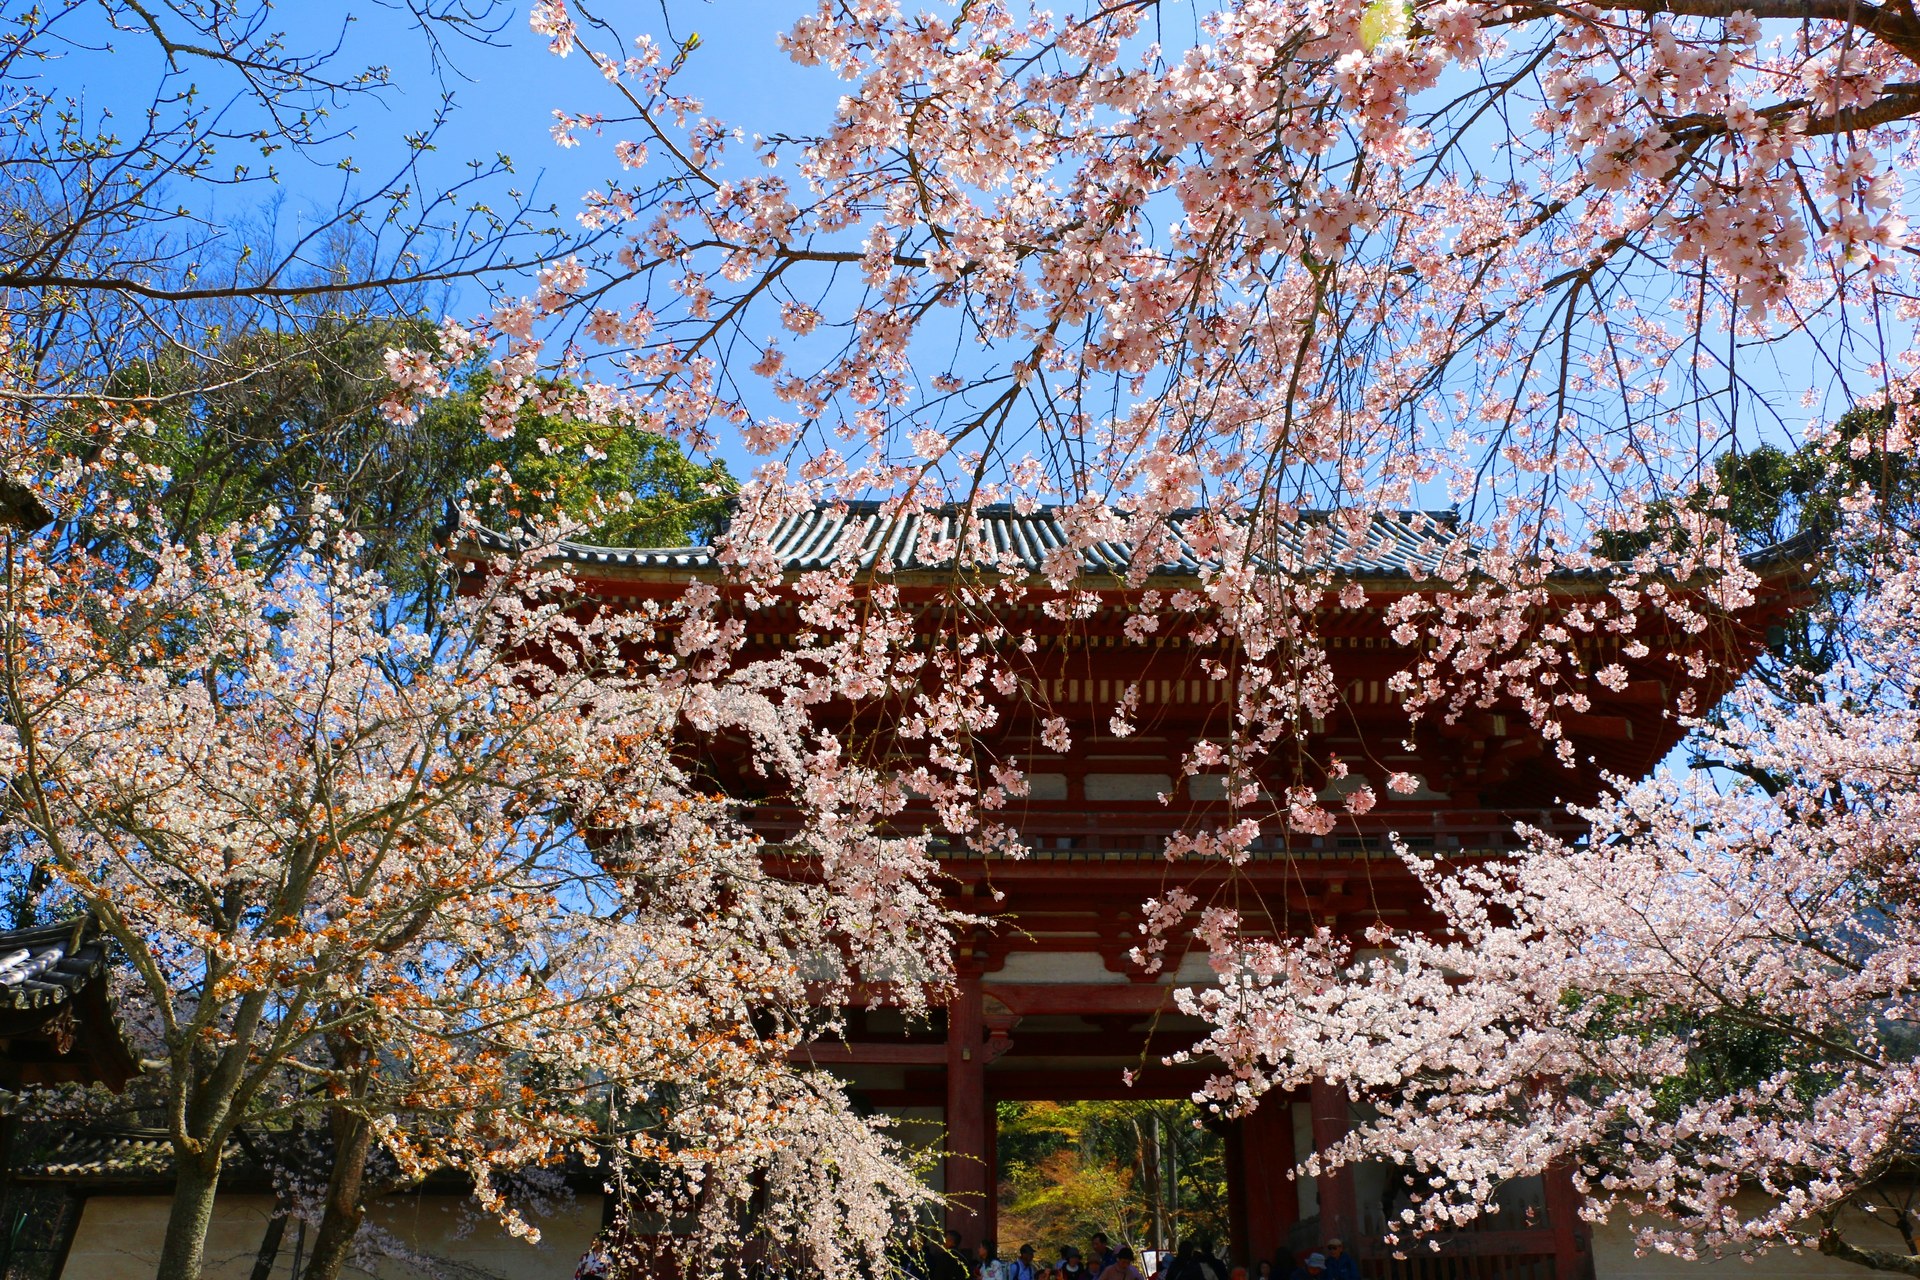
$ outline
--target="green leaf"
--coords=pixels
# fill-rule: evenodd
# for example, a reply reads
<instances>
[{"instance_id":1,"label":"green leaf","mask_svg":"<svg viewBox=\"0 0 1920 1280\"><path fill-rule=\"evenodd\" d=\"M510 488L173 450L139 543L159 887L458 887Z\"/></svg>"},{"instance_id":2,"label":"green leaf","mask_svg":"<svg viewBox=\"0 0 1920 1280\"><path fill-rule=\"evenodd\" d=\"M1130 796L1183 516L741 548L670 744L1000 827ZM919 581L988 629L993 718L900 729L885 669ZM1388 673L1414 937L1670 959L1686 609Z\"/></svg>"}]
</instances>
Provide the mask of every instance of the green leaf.
<instances>
[{"instance_id":1,"label":"green leaf","mask_svg":"<svg viewBox=\"0 0 1920 1280\"><path fill-rule=\"evenodd\" d=\"M1370 52L1385 41L1404 39L1411 28L1412 9L1407 0L1372 0L1363 13L1360 24L1360 35L1363 48Z\"/></svg>"}]
</instances>

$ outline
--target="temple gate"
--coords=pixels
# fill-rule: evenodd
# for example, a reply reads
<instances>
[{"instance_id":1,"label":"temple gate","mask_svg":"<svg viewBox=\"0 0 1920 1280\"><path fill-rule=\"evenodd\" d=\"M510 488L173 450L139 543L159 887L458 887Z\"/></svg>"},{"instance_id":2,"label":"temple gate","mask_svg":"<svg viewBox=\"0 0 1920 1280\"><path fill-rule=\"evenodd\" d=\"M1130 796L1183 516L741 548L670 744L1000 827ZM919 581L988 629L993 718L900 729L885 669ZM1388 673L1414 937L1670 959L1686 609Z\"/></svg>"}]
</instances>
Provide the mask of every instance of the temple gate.
<instances>
[{"instance_id":1,"label":"temple gate","mask_svg":"<svg viewBox=\"0 0 1920 1280\"><path fill-rule=\"evenodd\" d=\"M1162 1061L1200 1038L1202 1026L1174 1009L1173 990L1212 981L1202 948L1186 951L1176 934L1157 977L1131 961L1146 899L1179 886L1205 905L1233 907L1251 932L1298 934L1323 926L1352 939L1378 923L1403 932L1437 924L1387 837L1452 858L1497 857L1517 847L1516 822L1572 837L1581 833L1565 807L1597 799L1604 774L1644 776L1682 739L1676 708L1710 708L1752 662L1797 591L1799 565L1783 552L1753 558L1764 584L1756 604L1693 636L1650 619L1635 634L1652 648L1636 657L1619 635L1596 629L1569 634L1564 657L1584 670L1619 662L1629 678L1562 722L1577 751L1564 766L1516 704L1424 719L1413 734L1389 681L1414 655L1390 637L1385 609L1401 593L1425 590L1452 530L1444 512L1381 516L1357 533L1334 521L1325 563L1366 592L1363 608L1328 607L1317 620L1341 700L1339 716L1315 722L1299 748L1311 760L1337 753L1375 779L1393 770L1421 780L1410 796L1376 787L1378 806L1323 836L1304 836L1268 822L1246 865L1166 859L1166 836L1207 825L1227 810L1219 776L1180 777L1182 751L1225 726L1229 685L1201 665L1223 651L1176 635L1127 637L1127 549L1106 544L1081 550L1081 589L1098 591L1106 608L1061 622L1035 598L1008 620L1036 641L1028 698L1009 712L992 747L1028 769L1032 792L1007 813L1032 848L1022 860L955 854L942 860L957 899L984 919L958 946L959 991L939 1016L910 1025L877 990L851 1017L847 1041L812 1045L808 1058L841 1074L857 1098L878 1109L943 1127L949 1222L969 1244L995 1230L995 1102L1007 1100L1190 1096L1209 1075L1208 1064ZM1223 1124L1230 1179L1233 1259L1242 1263L1344 1236L1368 1277L1576 1280L1593 1272L1588 1242L1564 1174L1515 1187L1509 1210L1444 1241L1439 1254L1396 1259L1381 1239L1398 1187L1396 1171L1364 1166L1298 1182L1288 1175L1297 1158L1338 1138L1362 1112L1343 1090L1321 1084ZM953 624L934 602L952 567L922 560L932 516L890 517L867 505L794 515L774 530L772 550L790 574L885 561L907 600L924 599L929 635ZM709 548L630 549L565 545L558 553L588 595L603 602L669 598L690 580L724 581ZM1066 537L1052 514L999 507L977 513L982 538L1034 573ZM791 603L752 611L750 652L775 653L802 624ZM1149 586L1165 592L1195 579L1200 561L1189 551L1154 569ZM1038 734L1042 714L1068 718L1075 743L1066 756L1048 752ZM1588 574L1550 579L1551 601L1591 598L1607 584ZM1106 723L1126 686L1141 691L1134 732L1117 738ZM754 819L770 842L782 838L781 811L762 806Z\"/></svg>"}]
</instances>

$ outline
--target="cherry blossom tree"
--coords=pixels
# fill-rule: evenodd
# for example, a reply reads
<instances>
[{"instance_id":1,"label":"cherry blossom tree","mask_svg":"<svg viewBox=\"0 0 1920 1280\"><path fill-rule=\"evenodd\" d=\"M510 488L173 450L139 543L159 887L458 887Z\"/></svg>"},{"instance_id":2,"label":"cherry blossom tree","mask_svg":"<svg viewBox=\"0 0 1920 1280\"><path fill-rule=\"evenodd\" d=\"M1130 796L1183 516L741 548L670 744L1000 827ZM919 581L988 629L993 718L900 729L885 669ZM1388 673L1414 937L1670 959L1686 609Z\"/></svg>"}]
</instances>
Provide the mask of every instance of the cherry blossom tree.
<instances>
[{"instance_id":1,"label":"cherry blossom tree","mask_svg":"<svg viewBox=\"0 0 1920 1280\"><path fill-rule=\"evenodd\" d=\"M1340 572L1385 509L1451 505L1461 518L1431 534L1432 569L1388 616L1410 663L1392 689L1415 718L1516 704L1570 762L1562 720L1628 677L1564 660L1574 632L1608 632L1644 655L1652 628L1697 635L1754 600L1716 460L1766 444L1831 445L1838 411L1867 414L1844 447L1866 468L1904 469L1914 448L1914 256L1908 241L1920 33L1903 9L1801 0L1589 0L1576 4L1322 0L905 6L886 0L824 0L781 37L792 58L844 81L839 104L817 124L714 120L681 87L700 43L666 18L635 38L584 0L547 0L531 17L556 54L592 63L598 97L555 113L559 142L609 147L624 176L587 195L582 216L619 247L549 267L533 289L392 358L401 418L467 359L493 360L489 421L503 432L524 403L707 443L733 437L764 458L721 555L762 602L780 567L763 547L774 522L813 502L878 497L886 514L960 504L949 535L928 535L911 559L950 571L945 604L968 623L907 660L938 671L946 694L909 728L930 764L915 785L954 834L1017 852L1020 833L979 818L1021 787L1017 760L979 760L976 732L1025 695L1006 604L1038 603L1069 620L1111 603L1080 581L1081 551L1130 545L1130 641L1176 634L1233 650L1207 672L1224 685L1232 723L1185 750L1184 771L1224 771L1233 819L1172 840L1170 856L1241 859L1261 832L1322 835L1348 815L1419 783L1288 750L1339 705L1317 619L1368 601ZM1850 1238L1839 1212L1892 1170L1909 1135L1899 894L1907 858L1893 804L1910 669L1891 623L1909 590L1904 562L1866 583L1876 642L1805 709L1746 702L1708 740L1721 757L1797 780L1782 792L1624 779L1585 843L1538 842L1514 867L1419 868L1461 937L1417 941L1357 972L1333 939L1265 948L1220 919L1204 931L1233 987L1205 1007L1237 1077L1222 1104L1318 1073L1375 1093L1412 1147L1395 1153L1445 1175L1415 1217L1473 1212L1500 1178L1574 1157L1598 1210L1637 1196L1658 1217L1648 1243L1692 1250L1807 1243L1896 1266ZM848 562L795 583L821 655L903 656L911 632L880 560ZM1057 504L1067 537L1033 583L971 515L999 501ZM1720 1089L1687 1084L1688 1046L1709 1012L1714 1026L1779 1037L1768 1070ZM1174 594L1148 589L1178 511L1198 586ZM1840 849L1841 815L1886 822L1878 844ZM1590 599L1555 602L1554 575L1592 570ZM1393 1142L1386 1125L1355 1138L1346 1159ZM1837 753L1778 757L1769 735ZM1730 1209L1736 1189L1759 1189L1770 1208ZM1047 716L1044 745L1069 749L1065 721ZM1382 1040L1341 1059L1343 1029ZM1173 922L1189 904L1170 894L1148 913ZM1504 1057L1477 1075L1472 1036ZM1133 707L1122 692L1109 727L1130 732ZM1862 699L1848 681L1893 679Z\"/></svg>"},{"instance_id":2,"label":"cherry blossom tree","mask_svg":"<svg viewBox=\"0 0 1920 1280\"><path fill-rule=\"evenodd\" d=\"M1905 27L1884 14L1719 4L1268 3L908 6L822 3L779 38L792 58L846 82L840 103L819 123L714 120L680 86L702 47L668 5L655 29L632 34L587 3L559 0L531 11L554 53L598 70L595 101L555 113L558 142L609 148L623 176L585 196L581 217L609 241L541 272L535 288L390 359L397 419L448 389L450 370L488 358L487 421L504 434L524 406L674 434L698 450L725 436L763 457L722 554L763 583L776 568L755 546L778 519L822 499L881 498L891 511L994 502L1057 503L1068 536L1046 573L1052 592L1073 590L1083 548L1130 543L1137 586L1169 546L1168 516L1193 511L1204 589L1190 601L1142 596L1140 626L1229 637L1250 655L1229 761L1258 759L1334 703L1308 602L1340 586L1340 562L1379 511L1453 505L1431 594L1394 621L1435 653L1400 692L1415 713L1449 714L1489 696L1518 698L1543 730L1591 698L1590 674L1556 668L1558 642L1529 624L1555 571L1607 570L1620 608L1585 621L1621 631L1668 611L1693 628L1702 616L1661 584L1709 578L1712 609L1740 608L1754 585L1713 502L1680 506L1724 452L1823 428L1797 401L1894 405L1866 448L1908 450L1911 296L1900 169L1912 144ZM915 550L969 580L1007 567L964 516L949 545ZM1335 820L1314 798L1336 766L1317 760L1300 770L1296 831ZM1761 378L1743 350L1808 350L1816 379ZM1335 512L1324 533L1294 537L1305 509ZM844 581L821 617L849 623Z\"/></svg>"},{"instance_id":3,"label":"cherry blossom tree","mask_svg":"<svg viewBox=\"0 0 1920 1280\"><path fill-rule=\"evenodd\" d=\"M586 218L623 238L619 254L560 267L477 324L445 328L440 353L399 353L396 380L431 395L448 363L493 351L500 429L564 333L563 362L602 392L570 406L703 442L730 431L765 458L728 552L747 577L771 575L755 535L805 502L880 495L902 510L956 501L1060 502L1070 541L1046 574L1062 617L1097 604L1074 593L1080 548L1130 542L1144 575L1172 511L1197 508L1202 589L1179 601L1142 597L1134 638L1172 630L1239 645L1228 739L1193 745L1186 763L1245 780L1246 820L1178 837L1170 853L1237 858L1264 824L1303 834L1331 829L1320 785L1349 766L1316 761L1271 814L1254 805L1256 766L1334 706L1314 611L1365 603L1336 587L1340 522L1437 496L1463 509L1453 566L1398 606L1396 637L1420 650L1399 690L1415 714L1450 715L1493 696L1517 700L1545 733L1617 672L1572 672L1555 655L1567 632L1533 624L1555 570L1607 569L1609 588L1569 624L1631 634L1650 620L1696 632L1752 597L1706 467L1715 455L1822 428L1796 401L1884 408L1854 452L1899 460L1911 451L1913 268L1905 236L1920 37L1897 9L1660 0L1555 5L1241 0L1204 6L822 3L783 37L790 54L847 82L830 121L742 137L676 89L697 42L667 26L631 42L585 2L552 0L532 17L558 55L587 57L612 89L607 104L556 113L562 142L609 146L630 176L587 197ZM1208 1047L1241 1068L1223 1102L1320 1074L1381 1098L1387 1117L1349 1145L1435 1168L1454 1192L1421 1201L1429 1222L1474 1211L1500 1179L1573 1156L1599 1209L1631 1200L1663 1213L1648 1242L1693 1250L1811 1242L1847 1254L1839 1217L1903 1157L1912 1091L1906 1042L1900 781L1907 701L1903 569L1873 585L1883 646L1806 709L1745 705L1711 743L1720 754L1796 779L1779 794L1666 781L1623 787L1579 845L1546 840L1512 867L1419 867L1460 936L1397 940L1396 958L1356 969L1334 939L1267 948L1214 921L1219 967L1242 980L1196 1005L1221 1025ZM1011 694L1015 643L988 614L1023 591L963 519L952 543L916 549L963 579L982 656L944 671L960 711L928 732L954 742ZM1760 1076L1688 1093L1689 1047L1703 1021L1779 1037ZM872 624L852 566L798 586L826 628ZM953 765L929 792L959 811L992 797ZM1812 377L1763 378L1747 352L1774 347ZM1286 540L1307 505L1336 510L1320 539ZM1410 778L1347 790L1355 813ZM1774 1193L1766 1209L1728 1211L1738 1188Z\"/></svg>"},{"instance_id":4,"label":"cherry blossom tree","mask_svg":"<svg viewBox=\"0 0 1920 1280\"><path fill-rule=\"evenodd\" d=\"M1900 375L1905 342L1870 319L1904 316L1910 300L1900 166L1909 158L1913 35L1889 12L1723 3L1531 5L1234 2L1177 11L1152 1L1067 6L822 4L781 38L791 56L849 82L833 117L802 133L708 118L675 85L699 45L667 25L629 41L588 3L538 4L532 22L562 57L586 56L611 88L599 106L555 113L562 143L607 146L629 177L586 196L585 218L620 235L618 252L550 268L533 296L504 300L478 329L448 330L450 346L503 343L499 426L551 342L543 317L573 316L576 360L599 355L609 393L643 424L701 440L734 429L792 478L850 493L911 491L918 499L1031 492L1114 500L1151 515L1166 501L1403 505L1422 485L1489 503L1489 535L1527 547L1588 488L1636 495L1740 428L1743 414L1779 415L1780 398L1713 346L1819 335L1819 376L1855 399Z\"/></svg>"},{"instance_id":5,"label":"cherry blossom tree","mask_svg":"<svg viewBox=\"0 0 1920 1280\"><path fill-rule=\"evenodd\" d=\"M1571 1166L1589 1217L1629 1219L1642 1246L1693 1258L1784 1247L1811 1248L1877 1270L1920 1275L1913 1185L1920 1100L1920 938L1915 929L1916 659L1920 657L1920 561L1910 540L1880 536L1883 588L1861 608L1850 660L1825 674L1812 700L1781 704L1750 688L1703 742L1740 774L1618 780L1616 795L1584 813L1591 834L1577 841L1534 833L1518 858L1456 865L1404 854L1448 924L1440 936L1377 935L1372 957L1329 935L1221 949L1224 984L1184 999L1215 1026L1203 1047L1229 1064L1208 1090L1217 1106L1242 1109L1266 1091L1326 1078L1379 1114L1311 1167L1380 1158L1417 1174L1400 1230L1443 1229L1487 1213L1503 1181Z\"/></svg>"},{"instance_id":6,"label":"cherry blossom tree","mask_svg":"<svg viewBox=\"0 0 1920 1280\"><path fill-rule=\"evenodd\" d=\"M454 1168L511 1231L535 1235L503 1190L499 1175L581 1155L612 1165L639 1249L645 1220L688 1224L667 1246L689 1257L759 1238L833 1274L878 1257L889 1229L923 1197L906 1157L875 1124L854 1114L832 1078L788 1064L793 1048L832 1027L836 1003L862 969L889 972L908 1002L945 980L948 942L924 841L873 837L843 790L818 789L804 711L779 699L780 671L694 671L704 626L697 604L605 614L578 608L566 579L539 568L542 544L497 558L430 631L392 623L386 587L356 564L352 536L320 517L306 551L272 572L249 566L247 524L185 544L120 494L143 478L124 423L102 424L91 464L57 458L35 474L31 430L16 421L8 462L64 520L38 531L0 531L0 796L9 876L34 884L46 910L90 911L125 955L124 1009L158 1078L178 1179L159 1275L196 1277L222 1161L239 1130L326 1129L332 1156L307 1277L336 1276L356 1241L376 1148L408 1179ZM693 780L684 735L731 732L748 739L762 769L800 793L800 844L817 850L824 870L806 882L770 876L738 810ZM84 526L106 525L139 556L104 554Z\"/></svg>"}]
</instances>

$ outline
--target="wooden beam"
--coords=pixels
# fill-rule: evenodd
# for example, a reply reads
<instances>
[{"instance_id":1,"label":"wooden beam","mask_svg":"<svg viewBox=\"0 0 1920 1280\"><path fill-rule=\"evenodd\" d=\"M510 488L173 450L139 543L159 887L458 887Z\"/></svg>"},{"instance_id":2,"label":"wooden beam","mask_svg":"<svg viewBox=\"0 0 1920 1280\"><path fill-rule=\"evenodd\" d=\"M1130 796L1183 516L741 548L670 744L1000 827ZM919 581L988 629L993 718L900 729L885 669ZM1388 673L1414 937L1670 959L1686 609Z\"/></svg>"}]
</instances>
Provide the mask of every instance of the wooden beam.
<instances>
[{"instance_id":1,"label":"wooden beam","mask_svg":"<svg viewBox=\"0 0 1920 1280\"><path fill-rule=\"evenodd\" d=\"M1173 987L1155 984L1056 984L988 983L983 986L983 994L998 1000L1017 1015L1133 1013L1147 1014L1174 1011Z\"/></svg>"},{"instance_id":2,"label":"wooden beam","mask_svg":"<svg viewBox=\"0 0 1920 1280\"><path fill-rule=\"evenodd\" d=\"M1043 1068L988 1071L985 1086L990 1099L1013 1101L1118 1100L1188 1099L1207 1080L1206 1070L1190 1067L1169 1068L1149 1067L1139 1070L1130 1086L1124 1069L1118 1066L1108 1069L1093 1068L1068 1070Z\"/></svg>"},{"instance_id":3,"label":"wooden beam","mask_svg":"<svg viewBox=\"0 0 1920 1280\"><path fill-rule=\"evenodd\" d=\"M1403 1242L1398 1247L1398 1254L1415 1256L1432 1251L1441 1257L1483 1257L1511 1259L1554 1256L1556 1252L1555 1231L1545 1228L1497 1230L1475 1230ZM1372 1260L1396 1257L1396 1249L1384 1242L1349 1232L1346 1238L1359 1256Z\"/></svg>"},{"instance_id":4,"label":"wooden beam","mask_svg":"<svg viewBox=\"0 0 1920 1280\"><path fill-rule=\"evenodd\" d=\"M1296 1161L1292 1123L1292 1094L1270 1094L1238 1126L1242 1157L1237 1168L1229 1166L1229 1183L1235 1186L1246 1216L1247 1249L1241 1256L1255 1260L1277 1257L1286 1245L1290 1231L1298 1218L1298 1187L1286 1174Z\"/></svg>"},{"instance_id":5,"label":"wooden beam","mask_svg":"<svg viewBox=\"0 0 1920 1280\"><path fill-rule=\"evenodd\" d=\"M860 1100L873 1107L884 1110L893 1110L911 1108L938 1108L944 1105L944 1089L927 1087L902 1089L868 1088L857 1089L853 1091Z\"/></svg>"},{"instance_id":6,"label":"wooden beam","mask_svg":"<svg viewBox=\"0 0 1920 1280\"><path fill-rule=\"evenodd\" d=\"M1178 1031L1161 1030L1153 1032L1128 1030L1117 1034L1106 1032L1022 1032L1016 1028L1011 1034L1011 1051L1006 1055L1008 1062L1029 1057L1067 1058L1076 1057L1107 1058L1125 1055L1143 1055L1147 1061L1156 1063L1163 1056L1192 1047L1201 1038L1202 1030ZM1122 1013L1121 1018L1132 1019L1135 1015Z\"/></svg>"},{"instance_id":7,"label":"wooden beam","mask_svg":"<svg viewBox=\"0 0 1920 1280\"><path fill-rule=\"evenodd\" d=\"M789 1060L823 1066L850 1065L944 1065L947 1060L947 1048L944 1043L922 1044L895 1042L840 1042L826 1041L810 1043L795 1049L789 1054Z\"/></svg>"}]
</instances>

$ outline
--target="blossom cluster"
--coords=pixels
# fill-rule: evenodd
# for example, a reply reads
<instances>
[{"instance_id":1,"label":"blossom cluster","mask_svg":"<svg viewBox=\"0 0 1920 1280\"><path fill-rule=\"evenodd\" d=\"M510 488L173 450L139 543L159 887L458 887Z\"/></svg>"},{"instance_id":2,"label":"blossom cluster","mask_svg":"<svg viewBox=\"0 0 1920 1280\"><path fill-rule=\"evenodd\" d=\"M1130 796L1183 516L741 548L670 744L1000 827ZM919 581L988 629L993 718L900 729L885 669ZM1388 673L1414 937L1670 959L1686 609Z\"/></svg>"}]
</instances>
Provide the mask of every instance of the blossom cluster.
<instances>
[{"instance_id":1,"label":"blossom cluster","mask_svg":"<svg viewBox=\"0 0 1920 1280\"><path fill-rule=\"evenodd\" d=\"M1708 1258L1776 1246L1816 1248L1871 1267L1897 1269L1904 1255L1853 1242L1842 1215L1863 1210L1899 1222L1897 1183L1920 1109L1920 933L1911 909L1920 862L1915 823L1920 814L1920 553L1898 540L1879 565L1881 590L1861 609L1852 658L1821 677L1819 697L1786 706L1747 690L1720 721L1697 726L1721 773L1616 780L1616 794L1582 813L1591 830L1578 841L1534 832L1518 857L1458 863L1402 852L1444 920L1442 931L1341 939L1327 934L1251 945L1237 938L1216 949L1222 985L1182 999L1214 1028L1202 1047L1228 1064L1206 1093L1221 1109L1242 1110L1267 1093L1325 1079L1372 1108L1376 1117L1313 1165L1381 1160L1418 1174L1399 1231L1443 1230L1491 1212L1507 1181L1570 1168L1590 1218L1625 1217L1646 1249Z\"/></svg>"},{"instance_id":2,"label":"blossom cluster","mask_svg":"<svg viewBox=\"0 0 1920 1280\"><path fill-rule=\"evenodd\" d=\"M126 958L121 1013L154 1070L178 1167L211 1180L239 1126L364 1132L403 1183L453 1168L512 1232L538 1236L502 1179L574 1156L610 1165L650 1213L697 1216L701 1229L673 1245L688 1250L739 1244L752 1204L754 1229L837 1272L874 1257L890 1223L925 1199L908 1155L795 1051L826 1034L861 974L888 974L907 1006L936 994L949 975L948 919L924 842L874 832L855 780L833 786L803 709L779 696L794 670L702 666L700 606L583 614L571 583L545 563L545 542L499 553L427 629L401 619L384 583L357 563L356 538L321 499L305 553L271 574L249 562L250 525L185 545L116 489L154 479L125 440L141 423L98 423L92 458L33 468L35 448L16 438L7 453L67 514L63 523L5 537L0 573L9 604L0 625L0 774L9 781L0 835L41 912L88 911ZM767 848L684 752L688 734L738 736L767 775L787 781L818 873L805 881L766 875Z\"/></svg>"}]
</instances>

